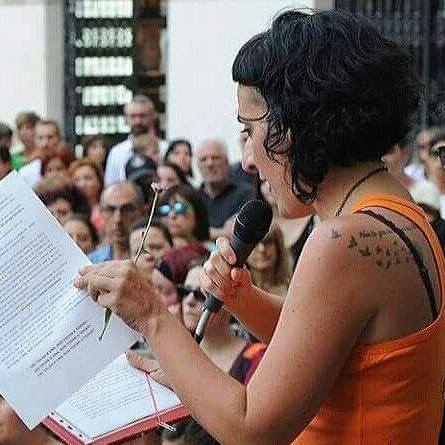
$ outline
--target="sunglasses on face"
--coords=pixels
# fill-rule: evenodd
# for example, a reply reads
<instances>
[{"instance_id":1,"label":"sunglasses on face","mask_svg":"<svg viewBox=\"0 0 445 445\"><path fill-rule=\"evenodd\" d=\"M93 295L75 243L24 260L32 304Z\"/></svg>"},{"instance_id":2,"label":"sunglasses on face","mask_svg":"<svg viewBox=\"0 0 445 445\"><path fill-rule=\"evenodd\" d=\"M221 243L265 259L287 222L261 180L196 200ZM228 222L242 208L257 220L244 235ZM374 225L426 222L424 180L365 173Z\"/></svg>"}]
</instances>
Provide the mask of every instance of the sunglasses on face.
<instances>
[{"instance_id":1,"label":"sunglasses on face","mask_svg":"<svg viewBox=\"0 0 445 445\"><path fill-rule=\"evenodd\" d=\"M177 202L173 204L165 204L160 206L158 210L158 216L165 217L169 215L172 211L175 215L184 215L191 206L191 204L184 202Z\"/></svg>"},{"instance_id":2,"label":"sunglasses on face","mask_svg":"<svg viewBox=\"0 0 445 445\"><path fill-rule=\"evenodd\" d=\"M187 297L192 293L195 300L200 302L204 302L206 298L204 294L198 289L194 289L188 286L182 285L178 285L178 290L181 297L181 299L183 299Z\"/></svg>"}]
</instances>

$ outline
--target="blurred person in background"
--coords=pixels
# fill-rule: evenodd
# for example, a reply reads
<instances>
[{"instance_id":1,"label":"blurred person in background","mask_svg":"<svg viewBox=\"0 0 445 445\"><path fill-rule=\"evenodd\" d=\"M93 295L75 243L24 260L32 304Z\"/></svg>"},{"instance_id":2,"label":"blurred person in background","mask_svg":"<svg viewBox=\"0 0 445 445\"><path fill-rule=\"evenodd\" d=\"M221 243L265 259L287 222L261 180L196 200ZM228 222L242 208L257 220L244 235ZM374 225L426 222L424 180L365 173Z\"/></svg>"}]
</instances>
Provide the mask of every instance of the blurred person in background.
<instances>
[{"instance_id":1,"label":"blurred person in background","mask_svg":"<svg viewBox=\"0 0 445 445\"><path fill-rule=\"evenodd\" d=\"M42 120L37 122L35 129L35 137L36 149L35 156L19 170L20 175L24 178L32 188L41 178L41 168L42 160L55 154L58 144L62 141L59 125L54 120Z\"/></svg>"},{"instance_id":2,"label":"blurred person in background","mask_svg":"<svg viewBox=\"0 0 445 445\"><path fill-rule=\"evenodd\" d=\"M184 139L176 139L171 141L168 147L164 156L164 161L174 164L179 167L182 171L186 178L193 178L192 161L192 145L188 140Z\"/></svg>"},{"instance_id":3,"label":"blurred person in background","mask_svg":"<svg viewBox=\"0 0 445 445\"><path fill-rule=\"evenodd\" d=\"M136 95L124 108L124 112L127 123L130 128L130 133L127 139L111 148L107 159L105 173L104 177L106 186L116 182L124 181L126 179L125 172L125 165L134 153L134 137L147 133L156 137L157 133L155 124L157 115L153 101L145 95Z\"/></svg>"},{"instance_id":4,"label":"blurred person in background","mask_svg":"<svg viewBox=\"0 0 445 445\"><path fill-rule=\"evenodd\" d=\"M9 148L7 149L9 150L12 144L13 131L12 130L6 123L0 122L0 148L5 147Z\"/></svg>"},{"instance_id":5,"label":"blurred person in background","mask_svg":"<svg viewBox=\"0 0 445 445\"><path fill-rule=\"evenodd\" d=\"M170 189L162 193L159 200L157 214L161 221L168 229L173 239L174 246L178 247L190 244L201 243L210 248L209 243L209 225L206 207L199 193L189 185L181 185Z\"/></svg>"},{"instance_id":6,"label":"blurred person in background","mask_svg":"<svg viewBox=\"0 0 445 445\"><path fill-rule=\"evenodd\" d=\"M11 155L9 149L9 147L1 147L0 145L0 180L2 179L11 172L12 168L11 161Z\"/></svg>"},{"instance_id":7,"label":"blurred person in background","mask_svg":"<svg viewBox=\"0 0 445 445\"><path fill-rule=\"evenodd\" d=\"M141 154L151 159L158 166L160 159L160 154L159 141L157 137L149 133L145 133L134 137L133 144L134 154Z\"/></svg>"},{"instance_id":8,"label":"blurred person in background","mask_svg":"<svg viewBox=\"0 0 445 445\"><path fill-rule=\"evenodd\" d=\"M393 146L390 152L386 154L381 158L390 173L394 176L409 190L413 187L416 182L414 178L406 173L406 169L412 159L412 145L409 139L407 137L399 143Z\"/></svg>"},{"instance_id":9,"label":"blurred person in background","mask_svg":"<svg viewBox=\"0 0 445 445\"><path fill-rule=\"evenodd\" d=\"M60 144L62 145L58 145L54 153L50 156L43 158L41 162L41 178L45 178L57 176L68 179L68 169L70 165L74 160L74 154L72 150L69 146Z\"/></svg>"},{"instance_id":10,"label":"blurred person in background","mask_svg":"<svg viewBox=\"0 0 445 445\"><path fill-rule=\"evenodd\" d=\"M443 128L437 132L430 138L430 147L427 154L425 154L425 158L426 170L428 174L427 178L436 186L440 196L440 213L442 218L445 218L445 171L442 164L443 158L443 148L445 145L445 128Z\"/></svg>"},{"instance_id":11,"label":"blurred person in background","mask_svg":"<svg viewBox=\"0 0 445 445\"><path fill-rule=\"evenodd\" d=\"M95 227L93 225L88 217L83 214L71 214L66 220L63 226L66 231L86 255L90 254L91 252L95 250L99 242L99 237Z\"/></svg>"},{"instance_id":12,"label":"blurred person in background","mask_svg":"<svg viewBox=\"0 0 445 445\"><path fill-rule=\"evenodd\" d=\"M107 243L93 251L89 256L90 260L94 263L97 263L114 259L130 259L130 254L128 240L128 231L130 226L141 217L145 209L144 200L141 190L134 184L130 182L119 182L111 185L104 189L100 200L101 210L105 222L104 237Z\"/></svg>"},{"instance_id":13,"label":"blurred person in background","mask_svg":"<svg viewBox=\"0 0 445 445\"><path fill-rule=\"evenodd\" d=\"M145 155L136 152L128 161L125 167L125 173L127 181L135 183L142 191L145 203L149 205L152 201L154 196L154 192L152 188L152 184L157 181L156 164L153 160Z\"/></svg>"},{"instance_id":14,"label":"blurred person in background","mask_svg":"<svg viewBox=\"0 0 445 445\"><path fill-rule=\"evenodd\" d=\"M24 165L34 159L38 155L38 151L35 138L35 127L40 118L35 112L21 112L16 115L15 123L17 131L17 137L22 145L19 149L19 151L12 154L13 169L19 170Z\"/></svg>"},{"instance_id":15,"label":"blurred person in background","mask_svg":"<svg viewBox=\"0 0 445 445\"><path fill-rule=\"evenodd\" d=\"M103 174L101 168L95 161L88 158L84 158L72 162L69 168L69 174L71 181L85 196L91 211L91 221L98 232L100 237L102 238L105 227L105 220L101 211L100 200L103 188Z\"/></svg>"},{"instance_id":16,"label":"blurred person in background","mask_svg":"<svg viewBox=\"0 0 445 445\"><path fill-rule=\"evenodd\" d=\"M166 190L180 185L189 184L183 171L175 164L166 160L157 167L157 176L158 182L162 190Z\"/></svg>"},{"instance_id":17,"label":"blurred person in background","mask_svg":"<svg viewBox=\"0 0 445 445\"><path fill-rule=\"evenodd\" d=\"M203 180L200 191L207 208L210 227L210 239L215 240L221 236L230 237L232 232L234 219L243 204L254 197L251 188L241 183L234 183L230 178L229 172L230 168L226 147L221 141L210 139L201 143L197 148L196 152L198 168Z\"/></svg>"},{"instance_id":18,"label":"blurred person in background","mask_svg":"<svg viewBox=\"0 0 445 445\"><path fill-rule=\"evenodd\" d=\"M159 258L151 275L151 282L157 294L161 300L167 307L169 311L182 321L182 312L180 287L184 282L188 271L193 264L203 258L207 257L209 253L202 245L196 244L179 247L175 247L169 250Z\"/></svg>"},{"instance_id":19,"label":"blurred person in background","mask_svg":"<svg viewBox=\"0 0 445 445\"><path fill-rule=\"evenodd\" d=\"M285 297L289 284L292 270L289 263L290 255L284 244L284 238L280 226L274 221L268 233L255 247L246 262L247 267L251 274L252 281L254 285L268 292Z\"/></svg>"},{"instance_id":20,"label":"blurred person in background","mask_svg":"<svg viewBox=\"0 0 445 445\"><path fill-rule=\"evenodd\" d=\"M89 217L90 213L87 201L82 192L75 187L69 184L63 185L54 188L50 188L38 194L39 197L48 209L58 221L59 223L63 225L73 213L80 213Z\"/></svg>"},{"instance_id":21,"label":"blurred person in background","mask_svg":"<svg viewBox=\"0 0 445 445\"><path fill-rule=\"evenodd\" d=\"M86 138L83 144L84 148L84 157L91 160L101 167L103 173L105 169L106 163L109 151L108 143L105 137L101 135L94 135Z\"/></svg>"},{"instance_id":22,"label":"blurred person in background","mask_svg":"<svg viewBox=\"0 0 445 445\"><path fill-rule=\"evenodd\" d=\"M43 426L39 426L31 431L26 426L3 399L0 396L0 445L62 445L62 442L58 440Z\"/></svg>"},{"instance_id":23,"label":"blurred person in background","mask_svg":"<svg viewBox=\"0 0 445 445\"><path fill-rule=\"evenodd\" d=\"M138 268L149 280L157 260L169 250L173 247L173 241L168 229L157 220L153 220L149 229L148 234L145 240L143 248L144 249L137 263ZM145 232L145 228L147 224L149 216L145 216L134 223L129 230L129 242L131 258L134 260Z\"/></svg>"}]
</instances>

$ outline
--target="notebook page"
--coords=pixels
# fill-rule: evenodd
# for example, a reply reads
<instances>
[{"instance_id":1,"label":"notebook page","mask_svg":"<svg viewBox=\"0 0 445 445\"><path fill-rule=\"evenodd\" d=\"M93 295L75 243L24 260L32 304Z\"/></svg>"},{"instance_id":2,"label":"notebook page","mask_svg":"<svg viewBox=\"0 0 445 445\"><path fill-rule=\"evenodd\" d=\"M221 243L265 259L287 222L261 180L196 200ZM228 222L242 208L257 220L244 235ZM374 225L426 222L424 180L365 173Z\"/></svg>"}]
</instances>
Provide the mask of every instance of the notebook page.
<instances>
[{"instance_id":1,"label":"notebook page","mask_svg":"<svg viewBox=\"0 0 445 445\"><path fill-rule=\"evenodd\" d=\"M120 429L143 418L154 416L155 411L148 387L146 375L142 372L131 367L128 363L125 355L121 355L69 399L55 410L55 415L65 419L85 436L92 439ZM150 379L151 384L159 411L170 409L182 404L174 392Z\"/></svg>"}]
</instances>

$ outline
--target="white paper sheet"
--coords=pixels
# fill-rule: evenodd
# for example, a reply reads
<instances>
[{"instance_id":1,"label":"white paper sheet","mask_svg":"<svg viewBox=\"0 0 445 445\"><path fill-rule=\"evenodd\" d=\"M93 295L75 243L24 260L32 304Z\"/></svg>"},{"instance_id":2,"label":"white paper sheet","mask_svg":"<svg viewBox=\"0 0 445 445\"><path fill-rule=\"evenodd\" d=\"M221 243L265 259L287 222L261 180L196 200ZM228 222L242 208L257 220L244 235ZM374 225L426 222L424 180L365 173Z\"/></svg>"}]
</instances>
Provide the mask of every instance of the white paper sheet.
<instances>
[{"instance_id":1,"label":"white paper sheet","mask_svg":"<svg viewBox=\"0 0 445 445\"><path fill-rule=\"evenodd\" d=\"M103 326L104 310L83 293L76 290L72 284L79 268L89 263L88 259L48 211L27 184L15 173L11 173L0 184L0 392L29 428L33 428L53 410L117 357L138 339L138 335L124 324L118 317L114 316L101 343L98 338Z\"/></svg>"},{"instance_id":2,"label":"white paper sheet","mask_svg":"<svg viewBox=\"0 0 445 445\"><path fill-rule=\"evenodd\" d=\"M155 415L155 410L148 386L146 374L131 367L123 354L115 360L69 399L55 410L55 417L63 419L91 440L110 432L118 430L131 423ZM159 412L182 404L174 392L149 378Z\"/></svg>"}]
</instances>

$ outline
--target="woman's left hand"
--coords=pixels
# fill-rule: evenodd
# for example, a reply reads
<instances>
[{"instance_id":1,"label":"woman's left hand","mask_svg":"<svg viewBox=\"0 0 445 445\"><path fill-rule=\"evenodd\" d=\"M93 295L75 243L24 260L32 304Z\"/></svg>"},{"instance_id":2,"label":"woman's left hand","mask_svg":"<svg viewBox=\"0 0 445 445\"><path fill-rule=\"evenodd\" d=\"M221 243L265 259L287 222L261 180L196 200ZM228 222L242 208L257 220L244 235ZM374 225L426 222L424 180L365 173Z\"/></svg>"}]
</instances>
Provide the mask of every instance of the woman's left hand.
<instances>
[{"instance_id":1,"label":"woman's left hand","mask_svg":"<svg viewBox=\"0 0 445 445\"><path fill-rule=\"evenodd\" d=\"M129 260L125 261L112 261L90 266L86 266L79 271L79 275L74 282L74 286L85 291L96 301L101 305L109 308L117 315L124 320L125 323L137 331L141 331L141 326L152 317L153 314L161 305L157 297L156 293L147 280L139 271L132 261Z\"/></svg>"},{"instance_id":2,"label":"woman's left hand","mask_svg":"<svg viewBox=\"0 0 445 445\"><path fill-rule=\"evenodd\" d=\"M139 353L132 350L126 351L126 357L130 365L137 369L146 373L152 378L159 383L171 389L171 384L169 383L167 378L164 373L160 367L159 363L156 359L152 359L144 356Z\"/></svg>"}]
</instances>

